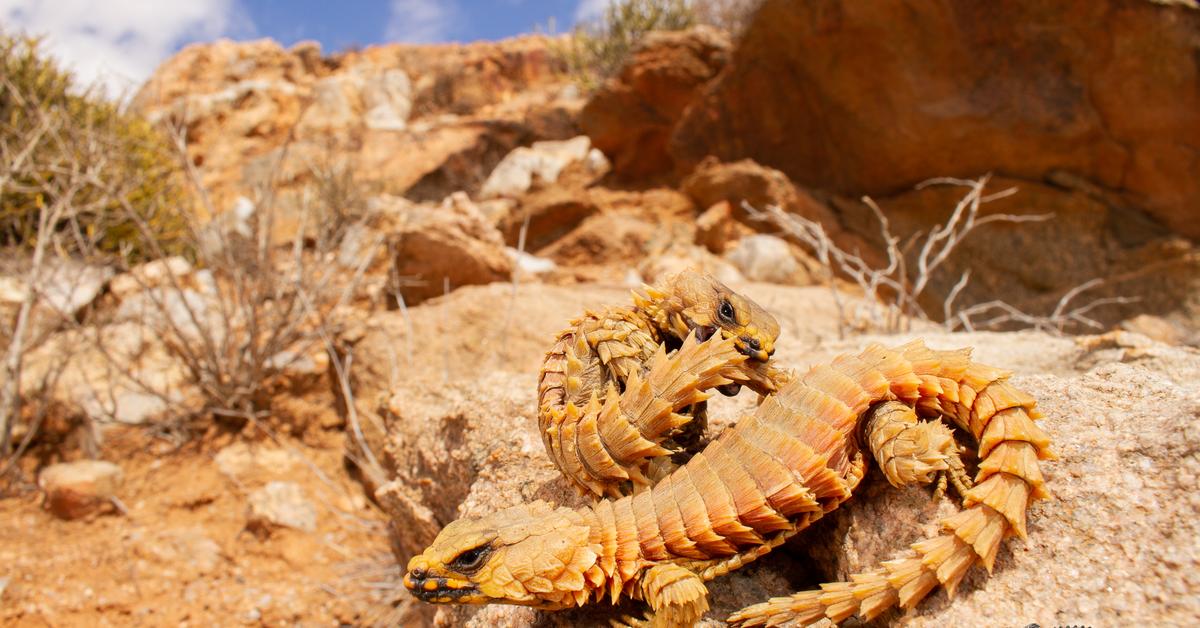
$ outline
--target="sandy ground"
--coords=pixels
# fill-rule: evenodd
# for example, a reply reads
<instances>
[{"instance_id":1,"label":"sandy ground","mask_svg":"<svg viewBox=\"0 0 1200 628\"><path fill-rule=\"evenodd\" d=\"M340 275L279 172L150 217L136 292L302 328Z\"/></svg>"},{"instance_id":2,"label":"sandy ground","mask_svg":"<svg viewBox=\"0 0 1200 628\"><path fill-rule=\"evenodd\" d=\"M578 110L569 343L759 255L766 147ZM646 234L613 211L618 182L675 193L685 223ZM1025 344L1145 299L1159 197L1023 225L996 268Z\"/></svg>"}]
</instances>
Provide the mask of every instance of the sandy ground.
<instances>
[{"instance_id":1,"label":"sandy ground","mask_svg":"<svg viewBox=\"0 0 1200 628\"><path fill-rule=\"evenodd\" d=\"M326 440L315 445L295 440L250 439L229 435L198 439L176 449L133 430L109 434L102 457L122 465L126 479L121 495L128 514L109 513L78 521L60 521L41 507L41 495L28 485L17 496L0 500L0 624L18 626L186 625L299 625L370 624L387 617L392 564L381 516L342 466L342 434L328 431ZM246 529L247 495L270 480L295 481L318 513L315 532L281 529L260 536Z\"/></svg>"}]
</instances>

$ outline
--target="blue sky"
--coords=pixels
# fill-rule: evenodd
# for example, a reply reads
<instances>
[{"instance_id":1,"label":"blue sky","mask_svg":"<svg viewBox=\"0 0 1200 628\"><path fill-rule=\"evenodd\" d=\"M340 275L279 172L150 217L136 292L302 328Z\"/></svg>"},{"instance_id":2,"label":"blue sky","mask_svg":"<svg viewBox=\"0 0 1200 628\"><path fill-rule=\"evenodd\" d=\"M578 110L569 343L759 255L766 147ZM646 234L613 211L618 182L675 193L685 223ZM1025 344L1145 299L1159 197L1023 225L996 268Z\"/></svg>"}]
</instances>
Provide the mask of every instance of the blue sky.
<instances>
[{"instance_id":1,"label":"blue sky","mask_svg":"<svg viewBox=\"0 0 1200 628\"><path fill-rule=\"evenodd\" d=\"M359 0L344 2L319 0L0 0L0 27L7 31L21 30L46 36L46 47L84 81L99 81L113 92L127 91L146 79L158 64L187 44L226 36L238 40L271 37L287 45L306 39L318 40L327 53L352 46L402 41L424 43L502 38L546 28L553 19L559 33L570 29L578 20L599 15L609 0Z\"/></svg>"}]
</instances>

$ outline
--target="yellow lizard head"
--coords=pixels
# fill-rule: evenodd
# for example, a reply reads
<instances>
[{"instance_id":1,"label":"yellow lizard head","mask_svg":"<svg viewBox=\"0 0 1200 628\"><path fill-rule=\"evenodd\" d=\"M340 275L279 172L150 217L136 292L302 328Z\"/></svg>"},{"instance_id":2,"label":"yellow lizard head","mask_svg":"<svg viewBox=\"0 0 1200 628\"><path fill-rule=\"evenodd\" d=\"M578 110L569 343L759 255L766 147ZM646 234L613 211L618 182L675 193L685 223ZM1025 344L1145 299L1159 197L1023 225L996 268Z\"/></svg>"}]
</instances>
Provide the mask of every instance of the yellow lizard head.
<instances>
[{"instance_id":1,"label":"yellow lizard head","mask_svg":"<svg viewBox=\"0 0 1200 628\"><path fill-rule=\"evenodd\" d=\"M668 279L661 288L646 288L646 295L634 295L645 303L658 304L661 326L681 340L694 331L698 340L703 341L719 332L723 338L733 338L739 351L753 360L766 362L773 353L780 330L777 320L759 304L737 293L708 275L688 270Z\"/></svg>"},{"instance_id":2,"label":"yellow lizard head","mask_svg":"<svg viewBox=\"0 0 1200 628\"><path fill-rule=\"evenodd\" d=\"M414 597L427 602L466 604L506 603L556 610L585 603L603 580L598 562L599 547L589 543L590 529L581 513L567 508L554 508L542 501L517 506L478 518L459 519L445 526L429 548L409 561L404 584Z\"/></svg>"}]
</instances>

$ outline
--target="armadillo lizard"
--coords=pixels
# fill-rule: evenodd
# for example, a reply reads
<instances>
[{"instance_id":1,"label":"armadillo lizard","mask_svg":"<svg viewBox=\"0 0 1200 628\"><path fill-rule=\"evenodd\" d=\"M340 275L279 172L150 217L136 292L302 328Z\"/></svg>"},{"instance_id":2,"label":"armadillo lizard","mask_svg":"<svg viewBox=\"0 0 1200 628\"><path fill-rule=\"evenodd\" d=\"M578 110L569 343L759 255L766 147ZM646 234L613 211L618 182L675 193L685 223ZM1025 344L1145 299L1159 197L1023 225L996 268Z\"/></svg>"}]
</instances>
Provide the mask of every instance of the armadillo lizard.
<instances>
[{"instance_id":1,"label":"armadillo lizard","mask_svg":"<svg viewBox=\"0 0 1200 628\"><path fill-rule=\"evenodd\" d=\"M948 431L920 418L944 417L970 433L978 444L980 461L973 487L962 486L965 509L941 521L942 535L914 544L908 555L842 582L745 608L729 618L734 625L808 624L826 617L838 621L856 614L868 619L893 606L912 607L939 584L952 591L976 562L991 570L1001 539L1014 534L1025 537L1025 512L1031 501L1048 497L1037 461L1052 458L1047 437L1033 422L1039 416L1033 399L1007 383L1008 373L969 361L969 350L933 351L916 342L890 350L874 344L857 356L842 356L784 384L759 407L649 489L575 510L536 502L449 524L426 551L410 560L404 583L417 598L436 603L508 603L558 609L626 596L647 602L651 626L691 625L708 609L706 582L760 557L848 499L866 470L860 439L894 484L931 481L932 473L953 467L954 446ZM692 334L672 358L660 358L645 379L654 379L655 368L680 375L662 378L656 399L691 400L698 387L722 380L684 376L692 366L723 362L730 373L745 361L734 340L716 335L699 343ZM674 412L674 403L648 403L630 409L653 425Z\"/></svg>"}]
</instances>

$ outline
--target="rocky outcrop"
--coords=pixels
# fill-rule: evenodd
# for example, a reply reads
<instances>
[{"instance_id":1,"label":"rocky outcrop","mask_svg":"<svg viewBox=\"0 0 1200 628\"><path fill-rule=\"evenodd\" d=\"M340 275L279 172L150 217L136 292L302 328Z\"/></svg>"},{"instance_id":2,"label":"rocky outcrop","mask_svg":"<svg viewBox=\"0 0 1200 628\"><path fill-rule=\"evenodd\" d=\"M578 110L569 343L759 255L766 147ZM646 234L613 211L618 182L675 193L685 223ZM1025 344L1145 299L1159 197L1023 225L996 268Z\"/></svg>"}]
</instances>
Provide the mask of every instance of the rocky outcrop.
<instances>
[{"instance_id":1,"label":"rocky outcrop","mask_svg":"<svg viewBox=\"0 0 1200 628\"><path fill-rule=\"evenodd\" d=\"M933 273L923 305L928 312L941 312L943 300L967 268L972 278L955 301L960 307L1000 299L1033 314L1051 313L1060 298L1076 287L1099 278L1104 282L1073 299L1070 307L1078 307L1098 299L1119 297L1125 302L1113 302L1091 310L1090 315L1108 325L1145 312L1165 316L1178 323L1194 327L1200 319L1200 252L1184 238L1170 235L1135 209L1105 204L1105 197L1057 185L995 177L986 185L988 193L1014 189L1013 195L983 204L980 215L1043 216L1045 220L1012 223L1000 222L983 225L956 246L944 267ZM887 216L892 234L904 241L928 231L931 225L944 223L962 196L965 188L954 186L929 186L877 201ZM883 247L877 219L860 201L837 200L841 223L876 247ZM908 251L911 269L916 251Z\"/></svg>"},{"instance_id":2,"label":"rocky outcrop","mask_svg":"<svg viewBox=\"0 0 1200 628\"><path fill-rule=\"evenodd\" d=\"M981 621L1049 625L1070 622L1097 625L1114 616L1130 622L1184 622L1200 609L1186 593L1198 587L1197 506L1191 489L1200 470L1194 452L1200 444L1200 352L1167 346L1130 333L1072 339L1031 332L956 334L926 333L927 343L940 349L974 345L976 359L1016 371L1015 382L1038 398L1048 417L1042 422L1062 460L1043 465L1054 500L1037 504L1030 513L1029 540L1008 539L992 576L977 568L952 601L937 593L904 617L917 626L980 625ZM524 285L510 297L500 286L464 289L433 306L414 309L413 336L406 336L399 314L375 319L391 332L376 331L359 345L379 353L382 338L411 338L415 346L412 368L398 367L384 413L388 424L387 464L394 480L377 494L393 519L399 559L404 562L450 520L536 499L571 505L579 501L546 457L536 426L534 397L537 365L546 342L579 306L625 301L621 291L590 287L574 289ZM741 606L845 576L897 555L907 544L932 533L939 514L954 508L948 501L932 502L928 490L897 491L872 474L852 500L816 527L759 563L712 582L714 609L704 620L712 626ZM737 285L779 315L783 331L776 358L799 369L875 342L898 345L910 337L865 337L829 342L835 307L826 288L784 288L759 284ZM438 613L439 621L459 625L569 625L606 622L607 609L548 614L512 607L415 607L413 613ZM712 402L713 433L755 406L752 394ZM436 325L454 327L469 319L474 325L446 343L422 341ZM447 351L453 355L445 372L427 368ZM385 362L381 354L361 356L364 363ZM503 312L487 305L508 297ZM503 329L503 344L490 340Z\"/></svg>"},{"instance_id":3,"label":"rocky outcrop","mask_svg":"<svg viewBox=\"0 0 1200 628\"><path fill-rule=\"evenodd\" d=\"M287 196L334 172L351 172L355 181L380 193L409 194L420 200L438 200L456 190L476 191L496 163L513 149L539 139L565 139L575 133L570 115L579 108L577 98L568 91L547 37L527 37L499 42L433 46L387 45L325 56L311 41L286 50L271 40L235 43L227 40L189 46L163 64L134 98L134 106L153 120L167 120L180 124L186 133L189 159L196 165L217 213L227 211L239 196L252 197L260 184L272 182L283 207L294 201Z\"/></svg>"},{"instance_id":4,"label":"rocky outcrop","mask_svg":"<svg viewBox=\"0 0 1200 628\"><path fill-rule=\"evenodd\" d=\"M703 27L683 32L656 33L648 36L618 76L610 80L595 93L580 113L580 127L612 161L614 174L624 179L642 180L674 172L674 163L666 148L672 129L703 87L725 64L730 47L729 38L714 29Z\"/></svg>"},{"instance_id":5,"label":"rocky outcrop","mask_svg":"<svg viewBox=\"0 0 1200 628\"><path fill-rule=\"evenodd\" d=\"M693 165L710 154L729 161L748 157L781 170L800 184L843 194L888 196L933 176L975 176L990 171L1040 181L1059 171L1069 172L1112 192L1180 235L1200 239L1195 209L1200 202L1197 147L1200 138L1200 14L1191 3L1167 3L1142 0L1076 0L1048 5L1030 0L977 3L942 1L913 5L882 0L860 2L767 0L751 22L723 75L687 113L672 139L672 156Z\"/></svg>"}]
</instances>

